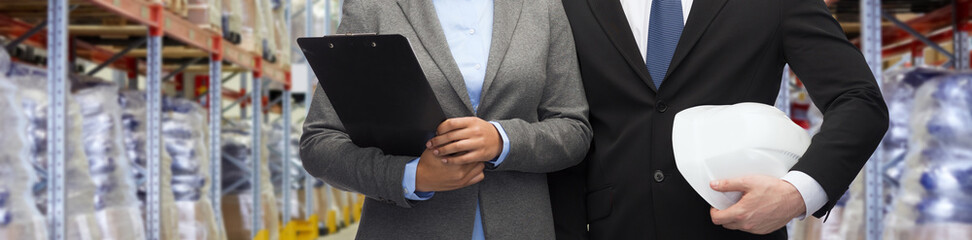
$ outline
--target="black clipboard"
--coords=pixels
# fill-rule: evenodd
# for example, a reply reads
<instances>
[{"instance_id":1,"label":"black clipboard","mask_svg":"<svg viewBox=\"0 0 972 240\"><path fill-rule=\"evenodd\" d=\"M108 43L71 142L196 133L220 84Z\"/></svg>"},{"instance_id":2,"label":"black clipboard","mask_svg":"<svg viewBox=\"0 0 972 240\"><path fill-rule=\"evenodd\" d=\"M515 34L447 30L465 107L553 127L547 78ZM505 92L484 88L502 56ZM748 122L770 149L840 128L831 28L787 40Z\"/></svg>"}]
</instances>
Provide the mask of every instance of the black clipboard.
<instances>
[{"instance_id":1,"label":"black clipboard","mask_svg":"<svg viewBox=\"0 0 972 240\"><path fill-rule=\"evenodd\" d=\"M446 118L414 54L407 38L399 34L389 35L365 34L367 35L339 35L320 37L297 38L297 42L310 66L319 79L320 85L327 95L334 109L354 144L360 147L378 147L386 154L410 156L420 156L425 149L425 142L435 136L437 126Z\"/></svg>"}]
</instances>

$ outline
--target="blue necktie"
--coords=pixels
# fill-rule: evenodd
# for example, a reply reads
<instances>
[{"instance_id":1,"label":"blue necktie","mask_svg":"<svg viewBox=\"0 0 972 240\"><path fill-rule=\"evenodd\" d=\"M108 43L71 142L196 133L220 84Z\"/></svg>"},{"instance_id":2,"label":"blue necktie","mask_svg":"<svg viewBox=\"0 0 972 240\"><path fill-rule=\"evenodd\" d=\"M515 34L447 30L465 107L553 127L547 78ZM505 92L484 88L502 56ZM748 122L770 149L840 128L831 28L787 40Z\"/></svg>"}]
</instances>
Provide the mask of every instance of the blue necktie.
<instances>
[{"instance_id":1,"label":"blue necktie","mask_svg":"<svg viewBox=\"0 0 972 240\"><path fill-rule=\"evenodd\" d=\"M659 88L666 75L683 29L683 17L681 0L652 0L649 25L649 32L646 59L646 64L656 88Z\"/></svg>"}]
</instances>

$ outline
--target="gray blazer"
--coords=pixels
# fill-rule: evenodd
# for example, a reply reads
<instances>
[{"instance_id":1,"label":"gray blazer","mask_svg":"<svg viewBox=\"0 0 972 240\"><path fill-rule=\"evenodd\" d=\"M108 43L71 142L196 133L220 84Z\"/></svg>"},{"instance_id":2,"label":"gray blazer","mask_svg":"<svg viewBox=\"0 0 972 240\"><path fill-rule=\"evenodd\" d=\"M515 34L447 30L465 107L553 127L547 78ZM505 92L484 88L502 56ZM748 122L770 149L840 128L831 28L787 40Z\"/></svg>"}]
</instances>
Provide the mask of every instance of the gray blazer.
<instances>
[{"instance_id":1,"label":"gray blazer","mask_svg":"<svg viewBox=\"0 0 972 240\"><path fill-rule=\"evenodd\" d=\"M357 237L361 239L468 239L472 236L476 203L480 204L486 239L554 239L554 228L545 173L561 170L579 163L587 152L592 135L588 118L588 107L582 86L572 34L560 0L494 0L494 24L486 74L478 114L474 114L461 73L452 56L431 0L345 0L339 33L366 33L401 34L408 38L423 70L447 118L473 116L500 123L508 134L511 149L505 161L494 169L488 169L482 182L462 189L437 193L427 201L413 201L405 199L402 184L405 164L417 157L388 155L375 148L361 148L351 142L324 92L318 87L305 123L301 144L301 156L304 166L310 173L335 187L361 193L367 196Z\"/></svg>"}]
</instances>

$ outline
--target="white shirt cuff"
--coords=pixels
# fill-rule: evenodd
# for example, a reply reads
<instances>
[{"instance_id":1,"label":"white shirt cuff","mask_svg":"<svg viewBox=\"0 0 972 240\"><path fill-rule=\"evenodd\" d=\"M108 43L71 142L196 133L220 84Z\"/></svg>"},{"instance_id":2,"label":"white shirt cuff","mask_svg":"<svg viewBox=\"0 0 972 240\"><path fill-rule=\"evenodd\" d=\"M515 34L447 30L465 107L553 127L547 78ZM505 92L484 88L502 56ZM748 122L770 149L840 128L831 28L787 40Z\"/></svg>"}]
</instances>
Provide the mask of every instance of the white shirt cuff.
<instances>
[{"instance_id":1,"label":"white shirt cuff","mask_svg":"<svg viewBox=\"0 0 972 240\"><path fill-rule=\"evenodd\" d=\"M807 216L811 216L813 212L815 212L824 206L827 202L827 194L821 185L814 179L805 173L798 171L791 171L781 178L781 179L793 185L801 195L804 201L807 212L797 218L802 220Z\"/></svg>"}]
</instances>

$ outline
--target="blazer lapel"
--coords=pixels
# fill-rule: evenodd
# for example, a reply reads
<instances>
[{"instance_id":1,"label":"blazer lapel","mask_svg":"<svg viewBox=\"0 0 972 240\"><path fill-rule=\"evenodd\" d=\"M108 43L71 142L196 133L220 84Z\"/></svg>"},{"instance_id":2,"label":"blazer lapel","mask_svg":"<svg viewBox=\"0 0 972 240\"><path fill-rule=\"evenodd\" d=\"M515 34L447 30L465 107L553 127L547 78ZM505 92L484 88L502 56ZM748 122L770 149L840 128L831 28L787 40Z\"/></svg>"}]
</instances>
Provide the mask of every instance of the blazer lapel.
<instances>
[{"instance_id":1,"label":"blazer lapel","mask_svg":"<svg viewBox=\"0 0 972 240\"><path fill-rule=\"evenodd\" d=\"M640 77L652 90L657 92L657 88L654 85L646 67L644 59L641 59L641 53L634 39L633 34L625 16L624 12L619 0L587 0L595 17L615 46L620 53Z\"/></svg>"},{"instance_id":2,"label":"blazer lapel","mask_svg":"<svg viewBox=\"0 0 972 240\"><path fill-rule=\"evenodd\" d=\"M463 77L452 55L433 4L430 0L398 0L397 2L404 13L410 25L415 32L421 43L424 49L428 52L439 69L450 83L468 110L472 113L473 109L468 95Z\"/></svg>"},{"instance_id":3,"label":"blazer lapel","mask_svg":"<svg viewBox=\"0 0 972 240\"><path fill-rule=\"evenodd\" d=\"M684 28L666 76L671 76L671 74L688 55L701 37L707 28L729 0L695 0Z\"/></svg>"},{"instance_id":4,"label":"blazer lapel","mask_svg":"<svg viewBox=\"0 0 972 240\"><path fill-rule=\"evenodd\" d=\"M490 50L487 63L487 67L481 95L483 97L487 96L486 92L495 78L508 50L511 43L513 34L519 19L524 0L498 0L494 2L493 26ZM480 106L485 105L481 103Z\"/></svg>"}]
</instances>

